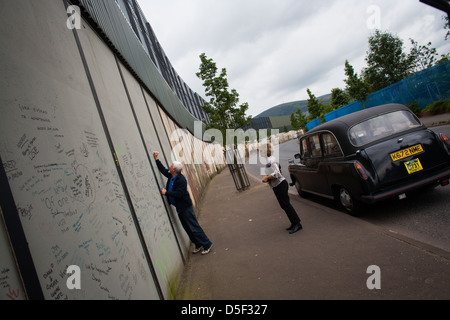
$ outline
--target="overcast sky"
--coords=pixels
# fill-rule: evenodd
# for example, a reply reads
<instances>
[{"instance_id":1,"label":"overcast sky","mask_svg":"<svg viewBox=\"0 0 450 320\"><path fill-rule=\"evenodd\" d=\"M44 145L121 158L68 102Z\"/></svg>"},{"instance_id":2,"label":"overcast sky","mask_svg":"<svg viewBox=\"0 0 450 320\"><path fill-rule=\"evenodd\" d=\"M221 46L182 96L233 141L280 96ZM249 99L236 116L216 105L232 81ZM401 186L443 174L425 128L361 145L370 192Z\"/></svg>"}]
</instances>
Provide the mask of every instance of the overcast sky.
<instances>
[{"instance_id":1,"label":"overcast sky","mask_svg":"<svg viewBox=\"0 0 450 320\"><path fill-rule=\"evenodd\" d=\"M249 102L248 115L256 116L269 108L287 102L307 99L306 89L310 88L316 96L327 94L335 87L344 88L344 63L347 58L359 73L365 65L365 58L368 47L368 38L377 28L397 35L404 41L405 51L409 52L409 37L423 45L429 42L442 54L450 52L450 39L445 42L443 12L414 0L208 0L137 0L169 59L177 72L191 88L205 98L202 81L196 77L200 64L199 54L204 53L215 61L219 69L227 68L230 89L236 89L240 96L240 103Z\"/></svg>"}]
</instances>

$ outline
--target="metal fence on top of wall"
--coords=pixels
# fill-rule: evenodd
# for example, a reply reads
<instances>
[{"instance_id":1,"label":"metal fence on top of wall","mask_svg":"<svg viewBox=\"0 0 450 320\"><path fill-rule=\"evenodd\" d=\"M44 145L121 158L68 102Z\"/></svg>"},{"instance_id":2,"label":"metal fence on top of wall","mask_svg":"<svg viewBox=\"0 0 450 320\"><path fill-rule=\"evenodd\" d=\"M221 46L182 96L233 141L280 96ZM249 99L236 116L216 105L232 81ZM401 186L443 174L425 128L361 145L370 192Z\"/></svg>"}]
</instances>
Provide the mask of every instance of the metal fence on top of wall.
<instances>
[{"instance_id":1,"label":"metal fence on top of wall","mask_svg":"<svg viewBox=\"0 0 450 320\"><path fill-rule=\"evenodd\" d=\"M407 104L412 103L416 103L419 108L424 109L429 105L436 101L450 98L450 62L447 61L423 71L383 89L369 95L365 103L365 108L369 108L385 104L394 103ZM365 109L360 102L355 101L347 105L331 112L324 116L326 123L337 118ZM321 124L321 119L315 119L307 124L308 131Z\"/></svg>"}]
</instances>

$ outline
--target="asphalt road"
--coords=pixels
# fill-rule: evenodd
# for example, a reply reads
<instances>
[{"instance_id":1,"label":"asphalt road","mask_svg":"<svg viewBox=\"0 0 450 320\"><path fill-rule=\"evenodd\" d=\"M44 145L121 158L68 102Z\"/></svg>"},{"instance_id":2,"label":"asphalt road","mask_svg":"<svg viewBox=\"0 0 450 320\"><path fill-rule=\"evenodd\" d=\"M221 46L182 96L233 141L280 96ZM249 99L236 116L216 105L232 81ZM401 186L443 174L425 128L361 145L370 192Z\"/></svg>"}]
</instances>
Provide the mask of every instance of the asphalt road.
<instances>
[{"instance_id":1,"label":"asphalt road","mask_svg":"<svg viewBox=\"0 0 450 320\"><path fill-rule=\"evenodd\" d=\"M404 200L393 199L367 207L362 215L356 219L360 219L371 223L419 242L439 248L444 250L450 253L450 186L443 187L439 186L433 190L417 192L410 195ZM282 167L283 174L288 178L288 160L293 158L295 154L299 152L299 147L297 139L279 145L280 155L280 163ZM322 206L340 211L342 210L339 204L333 201L312 195L306 201L312 201ZM248 174L258 178L261 177L261 167L265 167L258 162L260 164L246 164ZM436 132L441 132L450 137L450 125L441 127L431 128ZM294 186L290 188L291 197L299 197ZM251 163L255 163L255 153L250 158Z\"/></svg>"}]
</instances>

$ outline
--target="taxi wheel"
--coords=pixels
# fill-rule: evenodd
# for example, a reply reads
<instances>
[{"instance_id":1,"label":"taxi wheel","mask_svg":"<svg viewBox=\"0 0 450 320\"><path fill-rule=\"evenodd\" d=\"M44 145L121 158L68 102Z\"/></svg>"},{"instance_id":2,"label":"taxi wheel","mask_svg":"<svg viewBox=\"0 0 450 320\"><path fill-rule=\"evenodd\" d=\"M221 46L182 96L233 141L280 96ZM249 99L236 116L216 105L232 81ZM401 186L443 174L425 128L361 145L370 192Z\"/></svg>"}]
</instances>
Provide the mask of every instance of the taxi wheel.
<instances>
[{"instance_id":1,"label":"taxi wheel","mask_svg":"<svg viewBox=\"0 0 450 320\"><path fill-rule=\"evenodd\" d=\"M342 206L343 206L347 213L354 216L358 215L359 203L353 198L351 194L346 188L342 187L339 190L338 194L338 198Z\"/></svg>"}]
</instances>

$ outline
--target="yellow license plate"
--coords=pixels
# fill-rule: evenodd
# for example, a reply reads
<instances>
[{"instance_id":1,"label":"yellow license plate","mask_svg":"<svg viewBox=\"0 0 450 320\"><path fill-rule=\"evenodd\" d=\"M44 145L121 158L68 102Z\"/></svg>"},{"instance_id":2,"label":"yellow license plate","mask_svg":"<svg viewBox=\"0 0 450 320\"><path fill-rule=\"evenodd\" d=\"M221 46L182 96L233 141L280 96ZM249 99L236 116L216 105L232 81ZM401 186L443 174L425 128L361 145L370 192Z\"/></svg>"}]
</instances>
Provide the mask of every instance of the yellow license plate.
<instances>
[{"instance_id":1,"label":"yellow license plate","mask_svg":"<svg viewBox=\"0 0 450 320\"><path fill-rule=\"evenodd\" d=\"M405 162L405 164L406 168L409 174L414 174L412 173L418 172L423 170L423 168L421 164L419 159L416 159L411 161Z\"/></svg>"},{"instance_id":2,"label":"yellow license plate","mask_svg":"<svg viewBox=\"0 0 450 320\"><path fill-rule=\"evenodd\" d=\"M390 155L393 161L395 162L414 155L424 152L423 148L421 144L414 146L407 149L406 149L393 153Z\"/></svg>"}]
</instances>

